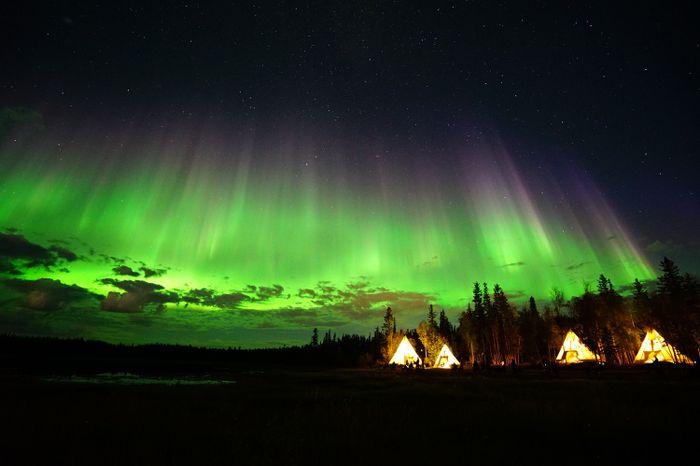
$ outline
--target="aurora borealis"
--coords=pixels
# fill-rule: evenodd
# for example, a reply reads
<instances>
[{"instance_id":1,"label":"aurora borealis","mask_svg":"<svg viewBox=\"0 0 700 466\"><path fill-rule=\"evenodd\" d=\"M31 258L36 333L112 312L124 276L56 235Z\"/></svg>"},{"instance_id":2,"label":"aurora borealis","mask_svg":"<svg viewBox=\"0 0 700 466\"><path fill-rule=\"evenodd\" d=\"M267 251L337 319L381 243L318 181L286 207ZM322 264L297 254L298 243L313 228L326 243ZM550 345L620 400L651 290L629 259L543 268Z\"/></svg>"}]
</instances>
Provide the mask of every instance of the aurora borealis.
<instances>
[{"instance_id":1,"label":"aurora borealis","mask_svg":"<svg viewBox=\"0 0 700 466\"><path fill-rule=\"evenodd\" d=\"M590 181L573 176L566 188L543 172L538 176L538 193L526 187L534 182L513 164L504 148L495 146L457 155L449 177L419 159L416 168L408 173L381 158L349 176L336 155L310 142L290 141L278 148L260 148L255 140L224 144L226 156L205 140L185 154L177 149L185 144L172 137L172 144L163 148L126 146L120 151L106 151L90 163L70 164L71 154L59 158L53 145L8 147L3 155L11 168L2 182L1 224L16 228L27 240L47 248L57 244L77 254L75 260L59 259L52 266L15 261L24 280L48 278L81 287L101 297L101 310L178 314L184 307L204 313L228 311L232 323L242 319L255 325L289 315L287 325L308 327L309 316L339 325L375 326L386 305L394 306L412 325L432 302L455 313L467 306L468 284L478 279L507 284L514 300L534 294L546 298L553 286L573 295L604 270L619 284L653 277L652 269Z\"/></svg>"},{"instance_id":2,"label":"aurora borealis","mask_svg":"<svg viewBox=\"0 0 700 466\"><path fill-rule=\"evenodd\" d=\"M591 114L610 114L608 106L592 111L575 127L580 109L561 110L537 79L511 78L523 90L488 91L488 78L448 82L437 69L445 60L424 57L427 71L400 78L396 71L362 80L348 68L316 60L316 67L329 66L343 78L316 77L317 96L307 89L305 96L270 77L286 75L303 65L284 63L289 52L273 38L231 47L231 69L200 50L189 57L203 65L201 75L189 76L190 64L174 61L157 73L151 68L159 49L141 49L125 40L127 50L138 50L111 79L102 68L98 80L79 59L70 73L48 57L49 78L36 78L19 57L10 78L20 83L3 89L6 104L0 144L0 305L0 331L91 338L130 343L155 342L254 347L307 342L312 328L367 333L379 325L385 306L392 306L402 327L416 326L430 303L445 309L452 319L467 306L472 282L500 283L516 305L533 296L545 302L554 287L576 296L602 272L623 290L635 279L653 280L655 259L648 244L671 245L671 237L641 238L620 211L642 211L630 201L641 182L599 173L606 162L624 152L615 142L595 140ZM503 104L515 100L538 116L549 112L558 125L533 123L531 131L506 114ZM70 14L51 34L75 34L73 46L87 58L95 51L85 38L94 25L76 26ZM41 125L27 124L13 108L37 108ZM412 85L424 79L434 106L429 111ZM354 56L348 62L394 69L401 57L376 65ZM578 130L585 141L562 146L561 139ZM31 49L35 57L47 57L54 46L48 43ZM86 96L83 102L64 106L65 93ZM262 56L253 72L243 57ZM403 78L409 88L386 91ZM349 84L363 81L370 88L361 92ZM263 54L270 43L281 48L279 53ZM23 85L39 81L40 93ZM604 156L581 155L592 147ZM485 72L479 61L469 73ZM216 81L209 88L196 85L209 79ZM680 179L675 185L684 190L688 180ZM184 54L189 44L172 46ZM151 70L135 80L135 70ZM457 37L449 25L444 37ZM102 35L96 42L109 49ZM459 57L448 46L445 55Z\"/></svg>"}]
</instances>

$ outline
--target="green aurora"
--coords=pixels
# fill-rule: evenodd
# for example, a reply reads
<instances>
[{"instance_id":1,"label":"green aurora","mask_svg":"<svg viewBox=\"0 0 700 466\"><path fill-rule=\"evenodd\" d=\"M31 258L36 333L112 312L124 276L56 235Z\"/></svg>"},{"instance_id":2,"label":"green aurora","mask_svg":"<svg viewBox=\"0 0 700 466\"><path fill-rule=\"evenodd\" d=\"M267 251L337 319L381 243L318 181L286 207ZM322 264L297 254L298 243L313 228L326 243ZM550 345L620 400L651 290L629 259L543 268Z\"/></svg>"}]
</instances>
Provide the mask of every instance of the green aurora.
<instances>
[{"instance_id":1,"label":"green aurora","mask_svg":"<svg viewBox=\"0 0 700 466\"><path fill-rule=\"evenodd\" d=\"M582 174L552 176L546 172L516 166L504 148L498 145L458 153L449 167L422 162L407 170L380 150L370 151L365 166L352 168L332 145L294 139L274 147L251 138L229 144L200 140L194 145L173 135L139 143L112 139L65 147L48 138L7 144L0 154L0 224L6 238L43 249L52 259L39 262L18 253L4 259L0 331L96 338L112 341L188 343L215 346L264 346L307 342L311 327L332 327L336 332L369 332L379 324L386 305L394 307L402 328L416 325L432 302L454 317L467 306L473 281L501 284L516 304L531 295L546 300L555 286L571 297L604 272L617 286L654 278L654 273L603 196ZM72 284L85 293L73 301L50 297Z\"/></svg>"}]
</instances>

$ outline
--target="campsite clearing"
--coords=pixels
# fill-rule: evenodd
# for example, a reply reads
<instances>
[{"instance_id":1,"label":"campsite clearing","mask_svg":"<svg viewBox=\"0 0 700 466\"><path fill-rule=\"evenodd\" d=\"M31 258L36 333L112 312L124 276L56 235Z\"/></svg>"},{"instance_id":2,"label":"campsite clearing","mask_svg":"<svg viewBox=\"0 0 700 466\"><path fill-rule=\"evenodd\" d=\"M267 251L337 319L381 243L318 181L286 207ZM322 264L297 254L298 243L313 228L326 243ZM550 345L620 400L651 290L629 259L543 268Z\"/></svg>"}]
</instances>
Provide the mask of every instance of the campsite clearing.
<instances>
[{"instance_id":1,"label":"campsite clearing","mask_svg":"<svg viewBox=\"0 0 700 466\"><path fill-rule=\"evenodd\" d=\"M667 365L643 365L622 370L603 369L599 372L583 365L560 368L557 374L526 368L515 374L505 368L495 368L487 375L475 375L470 372L390 369L345 370L299 369L260 366L236 368L215 377L234 383L190 385L124 385L48 380L40 376L0 375L0 402L5 428L0 440L4 464L359 464L400 461L448 464L458 461L477 464L555 464L565 457L567 464L644 464L654 459L668 460L694 451L700 382L694 368ZM674 443L661 445L640 441L656 435L649 429L661 420L673 431Z\"/></svg>"}]
</instances>

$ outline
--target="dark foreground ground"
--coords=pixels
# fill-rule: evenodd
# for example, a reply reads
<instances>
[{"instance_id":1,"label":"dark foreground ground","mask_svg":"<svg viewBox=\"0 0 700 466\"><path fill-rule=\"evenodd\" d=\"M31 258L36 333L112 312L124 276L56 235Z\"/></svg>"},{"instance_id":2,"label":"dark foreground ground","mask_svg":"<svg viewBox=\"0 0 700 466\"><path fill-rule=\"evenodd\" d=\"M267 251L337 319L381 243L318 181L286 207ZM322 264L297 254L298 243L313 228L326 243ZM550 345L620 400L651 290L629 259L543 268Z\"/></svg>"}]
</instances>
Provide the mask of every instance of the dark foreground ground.
<instances>
[{"instance_id":1,"label":"dark foreground ground","mask_svg":"<svg viewBox=\"0 0 700 466\"><path fill-rule=\"evenodd\" d=\"M651 464L660 461L671 465L690 455L682 464L697 464L700 380L694 371L669 368L657 371L648 368L595 372L582 369L560 370L558 376L536 369L478 375L448 371L338 370L292 369L274 366L234 368L213 378L236 383L186 385L160 374L148 384L91 383L92 378L32 375L10 371L0 372L0 407L2 430L0 437L0 464L158 465L163 464L417 464L430 465L475 464ZM189 379L182 375L177 380L211 381L212 376Z\"/></svg>"}]
</instances>

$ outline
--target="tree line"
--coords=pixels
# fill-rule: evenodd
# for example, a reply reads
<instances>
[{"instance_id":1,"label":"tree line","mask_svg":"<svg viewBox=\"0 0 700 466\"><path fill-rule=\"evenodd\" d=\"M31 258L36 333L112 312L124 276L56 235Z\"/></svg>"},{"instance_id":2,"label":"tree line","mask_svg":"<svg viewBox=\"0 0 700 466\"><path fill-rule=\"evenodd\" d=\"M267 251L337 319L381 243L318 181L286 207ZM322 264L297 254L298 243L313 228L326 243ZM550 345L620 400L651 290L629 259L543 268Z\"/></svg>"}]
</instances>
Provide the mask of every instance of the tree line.
<instances>
[{"instance_id":1,"label":"tree line","mask_svg":"<svg viewBox=\"0 0 700 466\"><path fill-rule=\"evenodd\" d=\"M595 289L588 284L582 294L567 300L560 290L553 290L550 301L540 312L533 297L519 309L509 301L504 289L498 284L494 284L492 291L487 283L474 282L472 289L472 299L466 310L459 315L456 327L450 323L443 310L437 316L431 304L425 319L413 330L397 330L393 310L387 307L382 327L376 330L375 338L381 349L381 359L388 362L403 337L407 336L426 363L430 365L444 343L448 344L460 360L485 365L528 364L546 363L555 359L567 330L572 329L596 356L599 361L615 365L631 364L641 344L645 330L655 329L675 348L695 361L700 360L700 284L695 276L681 273L676 265L667 257L660 262L660 274L652 292L636 278L631 296L624 297L604 273L599 276Z\"/></svg>"}]
</instances>

